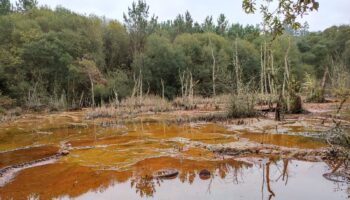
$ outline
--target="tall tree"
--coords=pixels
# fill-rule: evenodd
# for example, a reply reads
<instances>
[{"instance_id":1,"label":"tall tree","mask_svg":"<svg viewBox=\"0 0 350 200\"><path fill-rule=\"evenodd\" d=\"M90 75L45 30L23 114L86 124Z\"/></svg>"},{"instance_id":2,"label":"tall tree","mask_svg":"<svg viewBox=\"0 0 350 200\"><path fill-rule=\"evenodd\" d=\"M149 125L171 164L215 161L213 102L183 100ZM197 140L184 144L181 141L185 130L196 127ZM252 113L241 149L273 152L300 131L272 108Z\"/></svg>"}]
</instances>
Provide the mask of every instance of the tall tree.
<instances>
[{"instance_id":1,"label":"tall tree","mask_svg":"<svg viewBox=\"0 0 350 200\"><path fill-rule=\"evenodd\" d=\"M149 13L149 7L146 3L146 2L142 0L138 0L138 2L133 2L131 8L129 6L128 10L128 14L123 15L126 28L129 33L131 47L131 51L132 55L134 55L143 51L146 42Z\"/></svg>"},{"instance_id":2,"label":"tall tree","mask_svg":"<svg viewBox=\"0 0 350 200\"><path fill-rule=\"evenodd\" d=\"M36 0L18 0L18 2L16 2L16 6L18 11L22 12L30 10L37 7L38 3L38 1Z\"/></svg>"},{"instance_id":3,"label":"tall tree","mask_svg":"<svg viewBox=\"0 0 350 200\"><path fill-rule=\"evenodd\" d=\"M128 60L128 46L129 44L128 35L125 30L125 29L119 22L115 21L110 21L105 28L104 33L103 39L104 41L104 51L105 63L108 71L114 71L119 67L125 66L127 64Z\"/></svg>"},{"instance_id":4,"label":"tall tree","mask_svg":"<svg viewBox=\"0 0 350 200\"><path fill-rule=\"evenodd\" d=\"M185 22L186 32L192 32L193 24L193 19L190 13L188 12L190 11L186 11L185 14Z\"/></svg>"},{"instance_id":5,"label":"tall tree","mask_svg":"<svg viewBox=\"0 0 350 200\"><path fill-rule=\"evenodd\" d=\"M224 35L226 33L228 24L228 20L227 20L225 15L224 14L220 14L219 19L218 17L216 31L219 35Z\"/></svg>"},{"instance_id":6,"label":"tall tree","mask_svg":"<svg viewBox=\"0 0 350 200\"><path fill-rule=\"evenodd\" d=\"M183 15L179 14L175 19L174 22L173 22L176 33L176 34L180 34L185 32L186 27L185 26L185 21Z\"/></svg>"},{"instance_id":7,"label":"tall tree","mask_svg":"<svg viewBox=\"0 0 350 200\"><path fill-rule=\"evenodd\" d=\"M10 0L0 0L0 16L3 15L5 15L11 12L11 8L12 6Z\"/></svg>"},{"instance_id":8,"label":"tall tree","mask_svg":"<svg viewBox=\"0 0 350 200\"><path fill-rule=\"evenodd\" d=\"M215 25L213 21L213 17L211 16L207 16L205 19L204 24L203 22L202 29L206 32L215 32Z\"/></svg>"}]
</instances>

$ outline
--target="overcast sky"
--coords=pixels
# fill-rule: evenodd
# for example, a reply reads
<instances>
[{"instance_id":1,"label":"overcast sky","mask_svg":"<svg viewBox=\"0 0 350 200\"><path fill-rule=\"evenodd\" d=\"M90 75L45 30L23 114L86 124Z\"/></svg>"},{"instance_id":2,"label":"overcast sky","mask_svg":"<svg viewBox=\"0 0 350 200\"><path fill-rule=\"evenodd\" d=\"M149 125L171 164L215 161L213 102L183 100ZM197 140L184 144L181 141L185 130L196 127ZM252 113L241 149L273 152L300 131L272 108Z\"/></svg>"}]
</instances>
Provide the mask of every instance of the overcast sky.
<instances>
[{"instance_id":1,"label":"overcast sky","mask_svg":"<svg viewBox=\"0 0 350 200\"><path fill-rule=\"evenodd\" d=\"M183 13L187 10L189 10L193 18L197 21L202 22L207 15L211 15L216 19L220 13L224 13L231 23L252 24L258 24L261 22L261 18L259 14L253 15L248 15L243 12L241 4L242 0L148 0L146 1L150 6L150 13L158 16L161 21L175 18L178 13ZM83 14L95 14L99 16L104 16L110 19L116 19L123 22L123 14L134 0L38 0L40 5L47 5L53 8L60 5L76 12ZM307 20L310 26L310 30L314 31L323 30L328 27L333 25L350 24L350 0L319 0L320 4L319 12L311 13L309 16L305 16L303 20ZM13 3L16 0L12 0Z\"/></svg>"}]
</instances>

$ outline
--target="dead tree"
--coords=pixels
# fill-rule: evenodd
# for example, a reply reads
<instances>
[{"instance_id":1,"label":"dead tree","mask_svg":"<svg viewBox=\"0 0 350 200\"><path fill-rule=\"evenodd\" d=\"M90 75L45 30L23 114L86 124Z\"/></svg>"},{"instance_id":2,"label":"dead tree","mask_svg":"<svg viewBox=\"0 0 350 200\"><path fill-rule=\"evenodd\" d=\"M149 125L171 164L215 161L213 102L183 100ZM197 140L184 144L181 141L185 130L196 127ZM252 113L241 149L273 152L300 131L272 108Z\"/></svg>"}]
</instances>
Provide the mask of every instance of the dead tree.
<instances>
[{"instance_id":1,"label":"dead tree","mask_svg":"<svg viewBox=\"0 0 350 200\"><path fill-rule=\"evenodd\" d=\"M215 74L216 70L216 60L215 58L213 46L211 40L209 36L209 41L211 50L211 54L213 62L212 69L212 81L213 95L215 98L216 94L216 72Z\"/></svg>"},{"instance_id":2,"label":"dead tree","mask_svg":"<svg viewBox=\"0 0 350 200\"><path fill-rule=\"evenodd\" d=\"M325 66L325 70L323 76L321 86L320 97L320 101L325 101L325 92L327 77L329 73L329 70L327 66Z\"/></svg>"},{"instance_id":3,"label":"dead tree","mask_svg":"<svg viewBox=\"0 0 350 200\"><path fill-rule=\"evenodd\" d=\"M193 106L194 93L194 89L196 85L197 85L199 81L194 81L193 78L192 72L188 70L185 70L180 77L181 86L182 96L182 100L188 102L189 102L191 107Z\"/></svg>"},{"instance_id":4,"label":"dead tree","mask_svg":"<svg viewBox=\"0 0 350 200\"><path fill-rule=\"evenodd\" d=\"M235 68L236 80L237 94L239 94L241 90L241 71L238 55L238 42L236 37L235 42L235 54L234 58L235 56L234 62Z\"/></svg>"},{"instance_id":5,"label":"dead tree","mask_svg":"<svg viewBox=\"0 0 350 200\"><path fill-rule=\"evenodd\" d=\"M261 44L261 51L260 49L261 55L261 67L260 80L260 84L261 94L264 94L264 80L263 82L264 78L264 64L263 59L264 61L263 51L263 47Z\"/></svg>"},{"instance_id":6,"label":"dead tree","mask_svg":"<svg viewBox=\"0 0 350 200\"><path fill-rule=\"evenodd\" d=\"M163 79L161 79L162 91L162 98L164 101L164 83Z\"/></svg>"},{"instance_id":7,"label":"dead tree","mask_svg":"<svg viewBox=\"0 0 350 200\"><path fill-rule=\"evenodd\" d=\"M288 47L285 54L284 61L284 75L282 91L283 96L285 96L285 92L286 86L288 91L289 87L289 82L290 78L289 67L289 63L288 58L289 60L290 43L290 38L287 39L289 39L288 43Z\"/></svg>"}]
</instances>

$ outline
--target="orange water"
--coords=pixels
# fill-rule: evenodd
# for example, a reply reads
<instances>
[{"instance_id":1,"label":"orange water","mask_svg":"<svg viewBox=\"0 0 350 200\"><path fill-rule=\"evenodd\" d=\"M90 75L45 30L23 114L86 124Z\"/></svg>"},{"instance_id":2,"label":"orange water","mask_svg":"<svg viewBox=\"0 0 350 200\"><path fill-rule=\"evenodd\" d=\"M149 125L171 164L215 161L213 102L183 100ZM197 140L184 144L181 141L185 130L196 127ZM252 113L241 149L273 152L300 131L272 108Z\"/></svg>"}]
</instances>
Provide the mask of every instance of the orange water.
<instances>
[{"instance_id":1,"label":"orange water","mask_svg":"<svg viewBox=\"0 0 350 200\"><path fill-rule=\"evenodd\" d=\"M59 198L112 199L117 196L123 199L138 199L143 197L159 199L192 199L199 195L200 199L223 199L235 196L252 199L261 195L265 197L268 193L260 194L262 179L262 175L265 171L266 163L261 161L254 163L221 158L203 147L203 145L218 145L237 142L242 137L254 142L288 147L313 149L326 146L323 143L299 136L262 134L232 131L227 130L224 126L217 124L178 124L163 122L147 122L141 118L126 124L115 122L112 127L105 128L100 125L100 120L92 121L84 120L83 113L70 113L54 114L46 116L32 116L10 123L0 125L0 169L4 167L24 163L56 154L62 143L71 144L70 154L53 163L35 167L31 167L18 171L13 177L11 181L0 188L0 199L20 199L35 198L46 199ZM295 161L296 165L290 165L289 184L294 185L288 194L289 188L280 179L271 181L276 193L286 197L293 196L293 191L300 191L306 186L302 184L304 178L312 178L312 186L328 189L319 191L308 190L305 195L314 195L318 198L339 199L347 193L342 190L334 193L332 184L321 176L328 170L325 163L310 163ZM172 180L160 180L152 177L155 172L168 169L175 169L180 173ZM280 172L281 160L271 164L271 175L276 176ZM199 176L199 172L204 169L211 171L211 178L205 180ZM315 168L310 177L307 172L310 166Z\"/></svg>"}]
</instances>

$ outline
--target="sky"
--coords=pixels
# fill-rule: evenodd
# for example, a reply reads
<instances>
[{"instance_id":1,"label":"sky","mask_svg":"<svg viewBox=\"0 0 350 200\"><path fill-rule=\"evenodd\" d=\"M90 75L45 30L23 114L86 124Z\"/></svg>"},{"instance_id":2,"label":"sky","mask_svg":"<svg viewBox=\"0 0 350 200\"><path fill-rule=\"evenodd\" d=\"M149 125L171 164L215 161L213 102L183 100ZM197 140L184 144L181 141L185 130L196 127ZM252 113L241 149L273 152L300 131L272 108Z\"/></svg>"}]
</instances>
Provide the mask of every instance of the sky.
<instances>
[{"instance_id":1,"label":"sky","mask_svg":"<svg viewBox=\"0 0 350 200\"><path fill-rule=\"evenodd\" d=\"M156 15L161 22L170 19L174 19L179 13L183 13L187 10L190 12L195 21L202 23L207 15L212 15L216 19L221 13L225 14L231 23L252 24L260 24L262 20L260 14L248 15L243 12L242 7L242 0L145 0L150 7L150 13ZM126 13L133 0L38 0L40 5L46 5L52 8L54 8L59 5L78 13L87 15L92 14L100 16L104 16L109 19L116 19L122 22L123 20L123 13ZM333 25L350 24L350 0L319 0L320 7L318 12L314 12L305 17L300 21L308 21L311 31L321 31Z\"/></svg>"}]
</instances>

